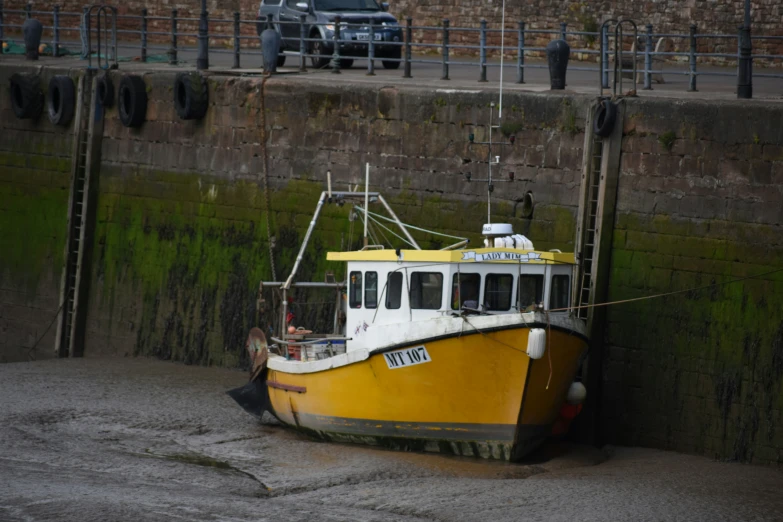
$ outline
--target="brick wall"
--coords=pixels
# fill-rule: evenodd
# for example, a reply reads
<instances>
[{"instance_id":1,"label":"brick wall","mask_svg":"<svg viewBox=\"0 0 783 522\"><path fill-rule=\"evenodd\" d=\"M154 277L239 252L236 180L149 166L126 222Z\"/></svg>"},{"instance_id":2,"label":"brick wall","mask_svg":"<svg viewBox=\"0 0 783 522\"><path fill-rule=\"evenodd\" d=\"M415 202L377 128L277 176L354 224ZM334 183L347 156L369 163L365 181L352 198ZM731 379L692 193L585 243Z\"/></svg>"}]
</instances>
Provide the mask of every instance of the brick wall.
<instances>
[{"instance_id":1,"label":"brick wall","mask_svg":"<svg viewBox=\"0 0 783 522\"><path fill-rule=\"evenodd\" d=\"M596 2L538 0L534 2L506 3L506 24L512 31L506 35L506 45L515 49L517 21L526 21L528 29L559 30L561 21L568 23L569 31L596 32L605 19L621 17L634 20L642 33L646 24L653 24L655 33L687 34L691 23L698 24L698 33L717 33L736 36L738 27L743 23L744 1L692 0L647 0ZM450 19L451 27L477 27L481 18L488 20L490 28L499 28L501 23L501 2L439 0L425 3L408 0L391 2L390 11L404 24L404 17L411 16L415 26L439 26L444 18ZM139 16L143 8L147 7L150 17L169 17L172 9L178 9L180 18L195 18L199 16L199 2L185 2L134 0L116 3L120 15ZM752 27L754 36L778 36L783 33L783 5L775 0L752 1ZM224 2L209 0L207 4L211 19L231 20L235 11L241 12L243 20L255 20L259 2L247 0ZM724 39L701 39L698 44L699 52L737 54L737 38ZM754 53L783 55L783 40L754 40ZM57 2L42 1L33 3L35 9L49 11L56 2L67 12L81 12L83 2L66 0ZM478 33L455 32L451 36L452 45L478 45ZM417 30L413 41L431 43L440 42L440 31ZM569 36L572 47L598 49L593 37ZM669 39L665 51L687 52L690 46L687 38ZM556 36L549 34L529 34L525 45L540 47ZM149 32L169 32L169 20L149 20ZM213 22L209 31L214 33L233 34L232 24ZM119 24L122 29L140 30L140 20L121 19ZM194 34L197 30L197 21L182 21L178 31ZM736 60L717 57L700 58L700 63L713 62L735 65ZM21 1L5 1L6 9L22 9L26 3ZM213 38L210 43L216 47L231 45L230 39ZM254 24L242 24L242 33L246 36L255 34ZM779 65L779 61L756 60L755 67ZM489 45L499 45L500 34L489 33ZM595 54L572 55L572 59L596 60ZM151 35L150 42L168 42L168 37ZM194 38L182 36L179 43L194 44ZM474 50L453 50L457 54L475 54ZM64 24L76 25L75 18L64 18ZM19 16L9 15L6 19L19 24ZM242 45L257 46L256 40L245 40ZM40 16L46 25L51 18Z\"/></svg>"},{"instance_id":2,"label":"brick wall","mask_svg":"<svg viewBox=\"0 0 783 522\"><path fill-rule=\"evenodd\" d=\"M27 360L53 357L56 324L51 324L58 310L59 289L64 250L71 161L72 134L70 129L51 125L45 113L36 121L16 119L11 107L8 77L15 71L9 67L4 67L0 90L0 119L3 123L0 135L0 362ZM47 86L51 73L47 70L42 76L42 86Z\"/></svg>"},{"instance_id":3,"label":"brick wall","mask_svg":"<svg viewBox=\"0 0 783 522\"><path fill-rule=\"evenodd\" d=\"M662 101L636 100L628 104L614 237L609 299L620 300L712 285L783 268L783 118L783 109L775 105L695 102L673 104ZM737 283L610 307L606 337L609 347L604 371L603 414L607 439L621 444L650 446L702 454L715 458L781 465L783 450L783 272Z\"/></svg>"}]
</instances>

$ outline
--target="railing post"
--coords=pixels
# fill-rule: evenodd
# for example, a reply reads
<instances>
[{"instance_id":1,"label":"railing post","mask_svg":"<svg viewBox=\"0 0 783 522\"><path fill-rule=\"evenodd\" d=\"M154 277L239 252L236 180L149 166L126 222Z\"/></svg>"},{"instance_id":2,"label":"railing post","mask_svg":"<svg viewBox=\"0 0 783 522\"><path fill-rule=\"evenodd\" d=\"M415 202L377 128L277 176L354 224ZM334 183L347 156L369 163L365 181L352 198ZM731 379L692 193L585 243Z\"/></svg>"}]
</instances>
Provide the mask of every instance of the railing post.
<instances>
[{"instance_id":1,"label":"railing post","mask_svg":"<svg viewBox=\"0 0 783 522\"><path fill-rule=\"evenodd\" d=\"M518 21L518 38L517 61L517 83L521 84L524 83L524 65L525 27L525 21Z\"/></svg>"},{"instance_id":2,"label":"railing post","mask_svg":"<svg viewBox=\"0 0 783 522\"><path fill-rule=\"evenodd\" d=\"M4 40L4 33L3 29L4 19L3 13L4 9L4 1L0 0L0 58L3 53L2 49Z\"/></svg>"},{"instance_id":3,"label":"railing post","mask_svg":"<svg viewBox=\"0 0 783 522\"><path fill-rule=\"evenodd\" d=\"M333 53L331 61L331 68L333 74L340 74L340 66L339 47L341 35L340 25L341 23L341 16L336 16L334 20L334 25L333 42L334 40L333 49Z\"/></svg>"},{"instance_id":4,"label":"railing post","mask_svg":"<svg viewBox=\"0 0 783 522\"><path fill-rule=\"evenodd\" d=\"M306 19L306 14L301 14L299 18L300 24L300 43L299 47L300 57L300 72L306 72L307 44L306 40L307 36L305 23Z\"/></svg>"},{"instance_id":5,"label":"railing post","mask_svg":"<svg viewBox=\"0 0 783 522\"><path fill-rule=\"evenodd\" d=\"M738 64L737 99L752 99L752 49L751 32L749 26L744 26L739 28L738 45Z\"/></svg>"},{"instance_id":6,"label":"railing post","mask_svg":"<svg viewBox=\"0 0 783 522\"><path fill-rule=\"evenodd\" d=\"M450 23L449 19L443 19L442 42L442 75L441 80L449 80L449 29Z\"/></svg>"},{"instance_id":7,"label":"railing post","mask_svg":"<svg viewBox=\"0 0 783 522\"><path fill-rule=\"evenodd\" d=\"M646 31L645 60L644 86L642 90L652 90L652 63L653 41L653 35L652 37L653 28L652 24L646 24Z\"/></svg>"},{"instance_id":8,"label":"railing post","mask_svg":"<svg viewBox=\"0 0 783 522\"><path fill-rule=\"evenodd\" d=\"M603 68L601 72L602 84L602 88L609 88L609 48L608 26L604 25L603 24L601 32L601 52L603 56Z\"/></svg>"},{"instance_id":9,"label":"railing post","mask_svg":"<svg viewBox=\"0 0 783 522\"><path fill-rule=\"evenodd\" d=\"M200 70L205 70L209 69L209 61L208 48L209 44L208 27L208 13L206 9L206 1L202 0L202 8L199 19L198 36L198 46L197 69Z\"/></svg>"},{"instance_id":10,"label":"railing post","mask_svg":"<svg viewBox=\"0 0 783 522\"><path fill-rule=\"evenodd\" d=\"M411 78L411 51L412 29L412 18L407 16L406 21L405 46L404 51L404 71L403 78Z\"/></svg>"},{"instance_id":11,"label":"railing post","mask_svg":"<svg viewBox=\"0 0 783 522\"><path fill-rule=\"evenodd\" d=\"M565 22L561 22L560 26L561 34L561 39L565 41L566 39L567 41L567 23Z\"/></svg>"},{"instance_id":12,"label":"railing post","mask_svg":"<svg viewBox=\"0 0 783 522\"><path fill-rule=\"evenodd\" d=\"M81 38L82 50L81 59L88 59L88 68L92 69L92 51L91 44L92 46L91 26L89 6L84 6L83 9L81 21Z\"/></svg>"},{"instance_id":13,"label":"railing post","mask_svg":"<svg viewBox=\"0 0 783 522\"><path fill-rule=\"evenodd\" d=\"M59 51L60 43L60 5L53 5L53 34L52 49L54 58L59 57L60 53ZM0 25L2 22L2 15L0 15ZM2 8L2 2L0 2L0 11ZM2 39L0 36L0 40ZM0 42L0 46L2 45Z\"/></svg>"},{"instance_id":14,"label":"railing post","mask_svg":"<svg viewBox=\"0 0 783 522\"><path fill-rule=\"evenodd\" d=\"M147 18L148 14L148 10L144 7L141 12L141 62L143 63L147 62L147 36L148 22Z\"/></svg>"},{"instance_id":15,"label":"railing post","mask_svg":"<svg viewBox=\"0 0 783 522\"><path fill-rule=\"evenodd\" d=\"M691 24L689 29L690 41L689 67L690 77L688 92L697 92L696 64L696 53L697 49L696 32L697 28L696 24Z\"/></svg>"},{"instance_id":16,"label":"railing post","mask_svg":"<svg viewBox=\"0 0 783 522\"><path fill-rule=\"evenodd\" d=\"M375 28L371 19L369 26L368 55L368 70L366 74L368 76L374 76L375 44L374 45L375 33Z\"/></svg>"},{"instance_id":17,"label":"railing post","mask_svg":"<svg viewBox=\"0 0 783 522\"><path fill-rule=\"evenodd\" d=\"M33 7L32 3L29 3L29 1L25 6L25 10L27 20L32 18L32 7Z\"/></svg>"},{"instance_id":18,"label":"railing post","mask_svg":"<svg viewBox=\"0 0 783 522\"><path fill-rule=\"evenodd\" d=\"M240 12L234 12L233 15L234 43L234 56L232 68L235 69L239 69L240 67L241 38Z\"/></svg>"},{"instance_id":19,"label":"railing post","mask_svg":"<svg viewBox=\"0 0 783 522\"><path fill-rule=\"evenodd\" d=\"M177 50L177 23L178 11L176 8L171 10L171 47L169 51L169 62L171 65L175 65L178 63Z\"/></svg>"},{"instance_id":20,"label":"railing post","mask_svg":"<svg viewBox=\"0 0 783 522\"><path fill-rule=\"evenodd\" d=\"M480 58L479 62L480 68L480 75L479 82L487 82L487 69L486 62L487 56L486 49L487 23L485 19L480 20Z\"/></svg>"}]
</instances>

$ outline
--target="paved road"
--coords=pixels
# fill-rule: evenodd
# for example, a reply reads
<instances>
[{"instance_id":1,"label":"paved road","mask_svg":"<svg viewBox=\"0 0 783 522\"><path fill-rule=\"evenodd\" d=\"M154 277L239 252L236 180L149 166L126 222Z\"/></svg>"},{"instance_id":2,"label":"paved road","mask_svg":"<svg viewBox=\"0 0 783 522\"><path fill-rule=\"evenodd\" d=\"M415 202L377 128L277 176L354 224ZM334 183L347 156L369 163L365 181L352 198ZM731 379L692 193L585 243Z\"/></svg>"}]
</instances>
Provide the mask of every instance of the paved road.
<instances>
[{"instance_id":1,"label":"paved road","mask_svg":"<svg viewBox=\"0 0 783 522\"><path fill-rule=\"evenodd\" d=\"M442 68L439 55L418 55L413 58L433 63L412 63L412 78L404 79L402 68L395 70L384 70L380 61L376 61L375 77L367 76L367 59L357 59L352 68L345 70L339 75L331 75L330 71L308 69L308 73L298 74L299 55L288 55L286 66L281 71L294 74L304 79L330 74L330 81L345 83L378 83L386 85L412 85L452 89L498 90L500 69L498 60L492 60L488 69L488 83L479 83L479 66L475 58L457 57L453 61L468 62L468 65L452 65L449 72L450 80L441 80ZM689 82L686 66L662 65L664 83L653 83L653 89L645 92L640 84L637 91L639 96L662 96L683 99L736 99L736 67L699 66L698 71L702 73L713 73L719 75L704 75L697 78L697 92L688 92ZM526 62L533 67L525 70L525 84L516 84L516 60L506 61L504 69L504 89L539 92L550 90L548 72L543 61L530 59ZM572 61L567 76L567 89L575 93L598 94L598 65ZM754 98L783 100L783 79L755 77L754 82ZM233 61L233 52L223 49L210 52L210 65L213 70L229 72ZM242 74L259 74L262 61L260 54L256 50L254 54L246 54L241 57ZM195 67L196 49L189 48L179 51L180 67ZM138 62L123 62L119 65L123 69L152 69L171 68L166 64L142 64ZM42 58L41 64L57 63L72 66L83 66L84 62L73 58ZM121 44L119 54L128 58L140 55L138 46L129 47ZM756 67L755 72L761 74L783 74L783 69L763 69ZM166 54L162 49L148 51L150 56ZM21 61L21 57L5 55L2 60ZM630 89L629 79L625 79L623 92ZM78 45L70 44L70 48L77 49ZM590 67L588 71L576 70Z\"/></svg>"},{"instance_id":2,"label":"paved road","mask_svg":"<svg viewBox=\"0 0 783 522\"><path fill-rule=\"evenodd\" d=\"M612 520L783 520L783 470L715 462L698 457L638 448L618 448L608 453L590 448L552 445L525 464L508 464L436 455L392 452L357 446L316 443L278 426L259 423L236 406L223 392L244 382L245 373L173 364L145 359L86 359L49 361L0 365L0 521L214 521L287 520L425 521Z\"/></svg>"}]
</instances>

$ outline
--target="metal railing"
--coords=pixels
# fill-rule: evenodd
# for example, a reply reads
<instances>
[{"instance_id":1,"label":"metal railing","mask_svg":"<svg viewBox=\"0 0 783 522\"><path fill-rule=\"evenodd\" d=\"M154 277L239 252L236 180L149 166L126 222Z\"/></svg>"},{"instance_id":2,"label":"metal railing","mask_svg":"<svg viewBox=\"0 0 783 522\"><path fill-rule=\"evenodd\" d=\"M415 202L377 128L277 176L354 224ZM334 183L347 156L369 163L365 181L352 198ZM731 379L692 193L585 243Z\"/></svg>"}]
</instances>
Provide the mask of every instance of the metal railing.
<instances>
[{"instance_id":1,"label":"metal railing","mask_svg":"<svg viewBox=\"0 0 783 522\"><path fill-rule=\"evenodd\" d=\"M281 56L298 59L298 70L307 71L307 60L338 73L350 61L367 58L367 75L375 75L375 60L381 60L390 69L402 68L402 78L412 78L415 64L440 65L442 81L449 80L452 67L475 68L478 82L487 81L487 69L501 66L488 58L500 52L500 28L490 28L484 19L475 27L452 27L447 18L439 26L414 26L410 16L400 25L349 24L337 17L334 22L317 24L306 20L304 13L298 21L275 21L274 25L282 31L288 48ZM665 75L684 75L688 77L688 91L696 91L698 76L738 76L738 72L699 70L699 63L740 63L743 40L742 28L735 34L717 34L697 33L697 25L690 25L688 33L655 33L651 24L647 24L641 37L610 34L605 25L598 31L574 31L565 23L546 29L528 27L523 20L505 29L503 51L510 59L504 67L516 69L516 83L525 83L525 69L546 69L548 65L528 62L530 57L544 57L546 39L561 38L572 44L570 71L592 71L600 76L599 88L609 88L609 73L639 76L644 89L651 89L654 77L663 72L659 67L664 63L687 63L686 70L666 69ZM210 55L231 54L231 67L240 69L243 57L262 57L257 28L265 23L255 19L244 19L238 11L230 18L209 18L209 13L199 13L200 17L182 17L176 8L165 16L150 16L145 8L139 15L117 15L118 46L132 52L134 60L146 62L153 58L175 65L181 63L182 53L198 51L197 64L202 68L208 67ZM4 9L4 1L0 0L0 44L9 32L20 33L24 17L37 16L44 24L44 31L50 38L53 57L63 55L63 34L72 38L85 32L80 26L81 13L63 12L57 5L50 11L33 10L30 3L23 9ZM783 66L783 55L766 52L750 56L754 63L774 67ZM752 42L783 45L783 36L755 36L751 37ZM783 78L783 73L768 72L753 74L760 78ZM662 50L655 42L672 42L675 50ZM619 38L619 52L610 53L613 43ZM699 51L709 42L713 43L711 52ZM736 52L720 52L733 47L732 41L736 41ZM332 48L331 54L323 54L324 48ZM469 55L477 56L477 60L465 59Z\"/></svg>"}]
</instances>

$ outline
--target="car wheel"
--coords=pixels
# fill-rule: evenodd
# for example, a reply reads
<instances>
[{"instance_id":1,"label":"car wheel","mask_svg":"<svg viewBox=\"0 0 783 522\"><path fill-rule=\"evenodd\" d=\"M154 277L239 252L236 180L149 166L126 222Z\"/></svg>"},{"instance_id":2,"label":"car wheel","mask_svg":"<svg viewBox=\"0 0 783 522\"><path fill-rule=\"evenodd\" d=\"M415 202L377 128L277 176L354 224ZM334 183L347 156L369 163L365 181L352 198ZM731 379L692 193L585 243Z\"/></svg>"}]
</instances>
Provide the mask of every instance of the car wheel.
<instances>
[{"instance_id":1,"label":"car wheel","mask_svg":"<svg viewBox=\"0 0 783 522\"><path fill-rule=\"evenodd\" d=\"M383 66L385 69L394 70L398 69L400 66L400 62L394 61L383 60L382 62Z\"/></svg>"},{"instance_id":2,"label":"car wheel","mask_svg":"<svg viewBox=\"0 0 783 522\"><path fill-rule=\"evenodd\" d=\"M320 40L312 42L310 55L312 55L311 60L312 66L317 69L325 68L328 65L330 58L326 53L324 42ZM313 37L317 37L317 35Z\"/></svg>"},{"instance_id":3,"label":"car wheel","mask_svg":"<svg viewBox=\"0 0 783 522\"><path fill-rule=\"evenodd\" d=\"M340 68L343 69L347 69L351 68L355 60L351 59L347 59L341 58L340 61Z\"/></svg>"},{"instance_id":4,"label":"car wheel","mask_svg":"<svg viewBox=\"0 0 783 522\"><path fill-rule=\"evenodd\" d=\"M286 55L282 54L281 53L278 57L277 62L277 67L279 67L279 68L284 66L286 59Z\"/></svg>"}]
</instances>

